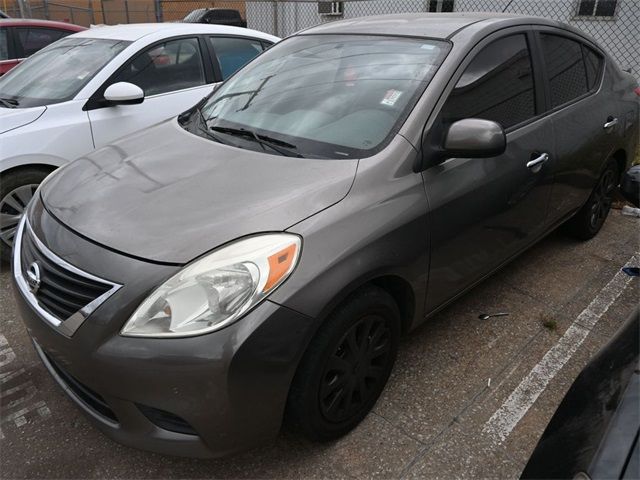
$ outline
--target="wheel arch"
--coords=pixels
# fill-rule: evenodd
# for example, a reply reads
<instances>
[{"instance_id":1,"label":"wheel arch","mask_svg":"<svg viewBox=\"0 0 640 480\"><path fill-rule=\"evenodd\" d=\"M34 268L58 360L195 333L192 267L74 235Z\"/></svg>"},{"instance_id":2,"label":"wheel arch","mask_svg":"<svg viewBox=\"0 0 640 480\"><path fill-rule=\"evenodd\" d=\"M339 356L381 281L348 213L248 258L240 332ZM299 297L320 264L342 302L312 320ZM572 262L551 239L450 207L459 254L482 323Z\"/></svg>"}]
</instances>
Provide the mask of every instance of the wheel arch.
<instances>
[{"instance_id":1,"label":"wheel arch","mask_svg":"<svg viewBox=\"0 0 640 480\"><path fill-rule=\"evenodd\" d=\"M20 164L2 171L1 176L9 175L17 171L21 171L33 169L37 170L46 171L50 173L60 167L46 163L28 163L26 164Z\"/></svg>"},{"instance_id":2,"label":"wheel arch","mask_svg":"<svg viewBox=\"0 0 640 480\"><path fill-rule=\"evenodd\" d=\"M621 148L614 152L610 157L610 158L616 162L618 169L618 181L620 181L625 172L627 168L628 157L626 151Z\"/></svg>"},{"instance_id":3,"label":"wheel arch","mask_svg":"<svg viewBox=\"0 0 640 480\"><path fill-rule=\"evenodd\" d=\"M358 288L363 288L369 285L374 285L384 290L391 296L398 307L401 317L401 327L402 333L408 332L412 325L416 309L415 300L415 295L413 289L408 281L396 275L383 275L372 279Z\"/></svg>"},{"instance_id":4,"label":"wheel arch","mask_svg":"<svg viewBox=\"0 0 640 480\"><path fill-rule=\"evenodd\" d=\"M12 157L1 159L1 169L0 173L2 176L18 169L36 168L41 169L48 169L52 171L68 162L68 160L57 156L49 155L38 155L29 154L25 155L19 155Z\"/></svg>"}]
</instances>

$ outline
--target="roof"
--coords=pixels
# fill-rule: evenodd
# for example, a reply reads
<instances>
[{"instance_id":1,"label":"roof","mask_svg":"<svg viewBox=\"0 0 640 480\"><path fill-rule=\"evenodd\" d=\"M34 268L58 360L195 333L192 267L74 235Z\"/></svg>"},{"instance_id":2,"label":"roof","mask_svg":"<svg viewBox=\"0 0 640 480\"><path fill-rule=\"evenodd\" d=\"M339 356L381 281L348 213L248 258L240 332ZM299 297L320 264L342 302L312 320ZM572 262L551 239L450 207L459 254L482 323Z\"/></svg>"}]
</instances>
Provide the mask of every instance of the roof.
<instances>
[{"instance_id":1,"label":"roof","mask_svg":"<svg viewBox=\"0 0 640 480\"><path fill-rule=\"evenodd\" d=\"M141 23L139 24L128 24L108 26L101 25L92 27L89 29L74 35L74 37L95 38L100 38L129 41L135 41L149 35L159 34L161 36L186 35L191 34L197 35L202 34L220 34L255 37L274 42L278 41L278 38L268 34L254 30L243 28L212 24L184 23Z\"/></svg>"},{"instance_id":2,"label":"roof","mask_svg":"<svg viewBox=\"0 0 640 480\"><path fill-rule=\"evenodd\" d=\"M11 18L2 18L0 21L0 26L30 26L51 27L74 31L82 31L87 28L80 26L74 24L63 22L45 20L35 19Z\"/></svg>"},{"instance_id":3,"label":"roof","mask_svg":"<svg viewBox=\"0 0 640 480\"><path fill-rule=\"evenodd\" d=\"M463 13L411 13L363 17L327 23L305 30L302 34L322 34L337 33L398 35L447 39L460 30L477 23L493 23L508 22L518 19L522 21L534 23L547 23L542 19L513 14L509 14L478 12L467 12Z\"/></svg>"}]
</instances>

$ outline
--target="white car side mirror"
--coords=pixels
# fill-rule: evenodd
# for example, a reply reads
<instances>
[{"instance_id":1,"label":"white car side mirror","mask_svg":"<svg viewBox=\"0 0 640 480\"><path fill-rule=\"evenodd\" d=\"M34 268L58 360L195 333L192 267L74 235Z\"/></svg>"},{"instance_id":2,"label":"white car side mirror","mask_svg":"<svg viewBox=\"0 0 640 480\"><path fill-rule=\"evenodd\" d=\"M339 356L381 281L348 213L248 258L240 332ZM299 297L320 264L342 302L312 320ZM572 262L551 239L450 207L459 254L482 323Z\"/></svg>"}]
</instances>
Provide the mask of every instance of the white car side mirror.
<instances>
[{"instance_id":1,"label":"white car side mirror","mask_svg":"<svg viewBox=\"0 0 640 480\"><path fill-rule=\"evenodd\" d=\"M144 102L144 91L136 85L126 82L116 82L105 89L104 96L105 100L111 105L125 105L138 104Z\"/></svg>"}]
</instances>

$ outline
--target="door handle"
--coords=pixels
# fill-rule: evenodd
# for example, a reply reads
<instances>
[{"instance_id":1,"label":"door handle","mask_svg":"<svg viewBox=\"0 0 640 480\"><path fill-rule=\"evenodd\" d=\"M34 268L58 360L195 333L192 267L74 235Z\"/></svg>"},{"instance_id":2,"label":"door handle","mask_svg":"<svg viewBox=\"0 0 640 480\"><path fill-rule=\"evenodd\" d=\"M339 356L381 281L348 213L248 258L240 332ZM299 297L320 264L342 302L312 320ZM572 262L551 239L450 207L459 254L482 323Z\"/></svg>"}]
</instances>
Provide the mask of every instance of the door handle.
<instances>
[{"instance_id":1,"label":"door handle","mask_svg":"<svg viewBox=\"0 0 640 480\"><path fill-rule=\"evenodd\" d=\"M608 119L606 123L602 126L605 130L613 127L617 125L619 121L618 120L617 118L613 118L609 117L611 119Z\"/></svg>"},{"instance_id":2,"label":"door handle","mask_svg":"<svg viewBox=\"0 0 640 480\"><path fill-rule=\"evenodd\" d=\"M542 153L537 157L531 160L526 164L527 168L533 169L534 168L538 166L540 166L549 160L549 154L545 153Z\"/></svg>"}]
</instances>

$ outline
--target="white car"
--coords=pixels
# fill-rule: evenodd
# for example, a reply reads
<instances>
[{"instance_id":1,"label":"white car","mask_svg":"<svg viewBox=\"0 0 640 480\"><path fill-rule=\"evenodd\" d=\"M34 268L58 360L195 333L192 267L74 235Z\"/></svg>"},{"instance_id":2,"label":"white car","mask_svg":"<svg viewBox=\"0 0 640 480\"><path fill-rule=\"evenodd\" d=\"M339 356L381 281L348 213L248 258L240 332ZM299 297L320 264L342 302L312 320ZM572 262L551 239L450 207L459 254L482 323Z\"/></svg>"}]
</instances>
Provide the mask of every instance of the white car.
<instances>
[{"instance_id":1,"label":"white car","mask_svg":"<svg viewBox=\"0 0 640 480\"><path fill-rule=\"evenodd\" d=\"M70 36L58 41L34 55L0 79L0 248L3 258L8 258L19 218L38 185L54 169L120 137L177 115L193 106L212 91L212 85L222 81L279 39L265 33L243 28L206 24L167 23L163 24L139 24L96 27Z\"/></svg>"}]
</instances>

